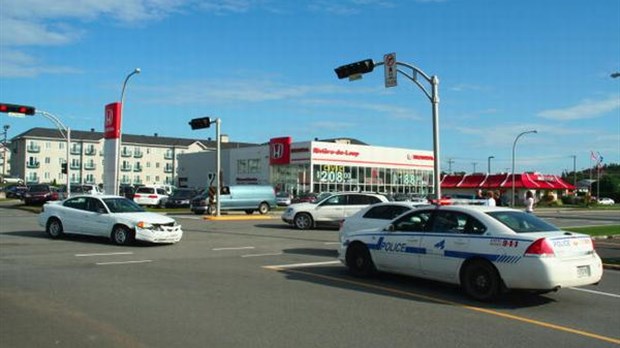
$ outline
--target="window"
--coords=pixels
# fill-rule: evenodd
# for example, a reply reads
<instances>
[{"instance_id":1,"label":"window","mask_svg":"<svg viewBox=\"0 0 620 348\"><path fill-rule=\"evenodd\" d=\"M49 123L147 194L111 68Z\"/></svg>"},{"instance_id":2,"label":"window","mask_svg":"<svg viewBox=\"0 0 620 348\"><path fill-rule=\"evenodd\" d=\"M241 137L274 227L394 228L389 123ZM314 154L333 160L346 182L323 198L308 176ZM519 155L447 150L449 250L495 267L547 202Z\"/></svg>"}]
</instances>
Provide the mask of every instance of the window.
<instances>
[{"instance_id":1,"label":"window","mask_svg":"<svg viewBox=\"0 0 620 348\"><path fill-rule=\"evenodd\" d=\"M71 198L66 200L63 205L66 207L68 207L81 210L86 210L86 203L87 197L79 197L75 198Z\"/></svg>"},{"instance_id":2,"label":"window","mask_svg":"<svg viewBox=\"0 0 620 348\"><path fill-rule=\"evenodd\" d=\"M405 206L397 205L383 205L375 207L370 209L365 213L363 217L366 218L387 220L391 220L411 209L411 208Z\"/></svg>"},{"instance_id":3,"label":"window","mask_svg":"<svg viewBox=\"0 0 620 348\"><path fill-rule=\"evenodd\" d=\"M517 233L537 232L552 231L556 231L560 230L556 227L547 223L534 215L519 211L501 211L497 212L492 212L488 214Z\"/></svg>"},{"instance_id":4,"label":"window","mask_svg":"<svg viewBox=\"0 0 620 348\"><path fill-rule=\"evenodd\" d=\"M336 195L329 198L323 202L323 205L329 206L330 205L345 205L347 200L346 197L347 199L346 195Z\"/></svg>"},{"instance_id":5,"label":"window","mask_svg":"<svg viewBox=\"0 0 620 348\"><path fill-rule=\"evenodd\" d=\"M365 205L379 203L380 199L374 196L369 195L357 194L350 194L352 195L348 195L348 204L351 205Z\"/></svg>"},{"instance_id":6,"label":"window","mask_svg":"<svg viewBox=\"0 0 620 348\"><path fill-rule=\"evenodd\" d=\"M427 211L415 211L404 216L397 220L394 224L394 231L413 232L421 232L425 231L429 229L429 223L433 211L425 210Z\"/></svg>"}]
</instances>

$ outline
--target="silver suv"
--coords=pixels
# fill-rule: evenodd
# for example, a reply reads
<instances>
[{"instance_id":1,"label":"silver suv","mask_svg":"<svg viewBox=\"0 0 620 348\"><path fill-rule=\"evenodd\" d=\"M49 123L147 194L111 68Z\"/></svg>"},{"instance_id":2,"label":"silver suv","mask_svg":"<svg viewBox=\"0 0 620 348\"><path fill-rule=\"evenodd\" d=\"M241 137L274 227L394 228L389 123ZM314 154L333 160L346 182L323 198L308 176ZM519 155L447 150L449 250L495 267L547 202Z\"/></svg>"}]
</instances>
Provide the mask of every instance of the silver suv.
<instances>
[{"instance_id":1,"label":"silver suv","mask_svg":"<svg viewBox=\"0 0 620 348\"><path fill-rule=\"evenodd\" d=\"M291 204L285 211L282 216L282 220L287 223L293 225L297 228L302 230L314 228L319 224L332 225L337 227L341 221L357 212L370 204L389 201L384 195L370 193L346 192L344 193L334 193L319 201L313 202Z\"/></svg>"}]
</instances>

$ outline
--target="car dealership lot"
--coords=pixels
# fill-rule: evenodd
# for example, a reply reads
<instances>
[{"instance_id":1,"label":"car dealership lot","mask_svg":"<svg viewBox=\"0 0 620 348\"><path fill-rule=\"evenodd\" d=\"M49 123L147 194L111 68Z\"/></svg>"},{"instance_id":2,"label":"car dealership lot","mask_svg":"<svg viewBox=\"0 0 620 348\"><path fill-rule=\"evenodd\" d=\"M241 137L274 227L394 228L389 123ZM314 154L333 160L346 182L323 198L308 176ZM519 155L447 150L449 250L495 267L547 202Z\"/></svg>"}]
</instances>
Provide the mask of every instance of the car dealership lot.
<instances>
[{"instance_id":1,"label":"car dealership lot","mask_svg":"<svg viewBox=\"0 0 620 348\"><path fill-rule=\"evenodd\" d=\"M543 296L512 294L491 305L473 302L452 286L412 278L388 275L367 279L354 279L336 259L337 230L297 231L276 219L255 221L207 221L176 216L185 231L184 239L176 245L139 245L119 248L102 239L75 237L59 240L50 240L38 225L34 214L0 208L0 340L6 346L184 346L238 347L275 346L325 347L360 346L506 346L537 346L551 342L568 347L602 347L620 344L618 305L620 298L620 272L606 270L600 285L577 290L569 289Z\"/></svg>"}]
</instances>

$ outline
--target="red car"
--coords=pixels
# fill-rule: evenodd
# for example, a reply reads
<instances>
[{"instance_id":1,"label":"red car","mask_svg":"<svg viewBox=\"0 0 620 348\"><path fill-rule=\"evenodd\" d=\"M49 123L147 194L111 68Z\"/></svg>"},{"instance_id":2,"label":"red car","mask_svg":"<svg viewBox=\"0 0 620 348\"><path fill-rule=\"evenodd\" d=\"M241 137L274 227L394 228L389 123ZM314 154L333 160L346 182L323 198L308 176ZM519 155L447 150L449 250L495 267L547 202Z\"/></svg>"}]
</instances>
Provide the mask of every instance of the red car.
<instances>
[{"instance_id":1,"label":"red car","mask_svg":"<svg viewBox=\"0 0 620 348\"><path fill-rule=\"evenodd\" d=\"M44 184L36 184L29 186L28 190L23 195L23 200L26 205L41 205L48 201L58 200L59 196L58 192L56 188L50 185Z\"/></svg>"}]
</instances>

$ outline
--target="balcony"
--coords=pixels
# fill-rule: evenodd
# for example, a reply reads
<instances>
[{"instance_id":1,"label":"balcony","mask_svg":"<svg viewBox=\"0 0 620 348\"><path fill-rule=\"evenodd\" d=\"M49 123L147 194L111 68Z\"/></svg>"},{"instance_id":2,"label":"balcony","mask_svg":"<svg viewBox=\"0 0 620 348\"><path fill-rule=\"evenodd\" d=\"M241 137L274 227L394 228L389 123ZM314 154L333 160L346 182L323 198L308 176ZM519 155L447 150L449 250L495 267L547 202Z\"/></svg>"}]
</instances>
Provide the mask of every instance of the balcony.
<instances>
[{"instance_id":1,"label":"balcony","mask_svg":"<svg viewBox=\"0 0 620 348\"><path fill-rule=\"evenodd\" d=\"M165 167L164 168L164 173L171 173L173 172L173 168L171 166L167 166Z\"/></svg>"},{"instance_id":2,"label":"balcony","mask_svg":"<svg viewBox=\"0 0 620 348\"><path fill-rule=\"evenodd\" d=\"M132 171L132 166L130 165L124 165L122 166L121 166L120 170L124 172Z\"/></svg>"},{"instance_id":3,"label":"balcony","mask_svg":"<svg viewBox=\"0 0 620 348\"><path fill-rule=\"evenodd\" d=\"M142 151L134 151L133 157L136 158L142 158L144 154L143 153Z\"/></svg>"},{"instance_id":4,"label":"balcony","mask_svg":"<svg viewBox=\"0 0 620 348\"><path fill-rule=\"evenodd\" d=\"M81 147L73 147L70 149L70 153L73 155L80 155L82 151Z\"/></svg>"},{"instance_id":5,"label":"balcony","mask_svg":"<svg viewBox=\"0 0 620 348\"><path fill-rule=\"evenodd\" d=\"M40 151L40 147L39 145L31 144L27 146L27 152L30 153L39 153Z\"/></svg>"},{"instance_id":6,"label":"balcony","mask_svg":"<svg viewBox=\"0 0 620 348\"><path fill-rule=\"evenodd\" d=\"M134 165L133 171L136 172L142 172L143 169L142 166L140 166L136 165L135 167Z\"/></svg>"},{"instance_id":7,"label":"balcony","mask_svg":"<svg viewBox=\"0 0 620 348\"><path fill-rule=\"evenodd\" d=\"M94 177L86 177L85 181L83 182L86 184L94 184L96 183Z\"/></svg>"},{"instance_id":8,"label":"balcony","mask_svg":"<svg viewBox=\"0 0 620 348\"><path fill-rule=\"evenodd\" d=\"M172 160L173 158L174 157L172 152L166 152L164 155L164 159L168 160Z\"/></svg>"},{"instance_id":9,"label":"balcony","mask_svg":"<svg viewBox=\"0 0 620 348\"><path fill-rule=\"evenodd\" d=\"M28 163L27 164L27 168L31 169L35 169L40 167L40 162L30 162Z\"/></svg>"},{"instance_id":10,"label":"balcony","mask_svg":"<svg viewBox=\"0 0 620 348\"><path fill-rule=\"evenodd\" d=\"M85 155L92 156L96 155L97 152L95 148L94 147L90 147L85 150Z\"/></svg>"},{"instance_id":11,"label":"balcony","mask_svg":"<svg viewBox=\"0 0 620 348\"><path fill-rule=\"evenodd\" d=\"M130 185L132 183L130 178L124 177L123 177L120 182L121 185Z\"/></svg>"},{"instance_id":12,"label":"balcony","mask_svg":"<svg viewBox=\"0 0 620 348\"><path fill-rule=\"evenodd\" d=\"M124 150L121 151L121 156L124 157L131 157L132 155L132 151L124 149Z\"/></svg>"},{"instance_id":13,"label":"balcony","mask_svg":"<svg viewBox=\"0 0 620 348\"><path fill-rule=\"evenodd\" d=\"M142 185L143 183L143 181L139 178L135 178L133 181L133 185Z\"/></svg>"},{"instance_id":14,"label":"balcony","mask_svg":"<svg viewBox=\"0 0 620 348\"><path fill-rule=\"evenodd\" d=\"M80 170L81 168L81 164L79 163L71 163L70 168L72 170Z\"/></svg>"},{"instance_id":15,"label":"balcony","mask_svg":"<svg viewBox=\"0 0 620 348\"><path fill-rule=\"evenodd\" d=\"M84 169L87 170L95 170L96 168L96 164L94 163L85 163L84 165Z\"/></svg>"}]
</instances>

